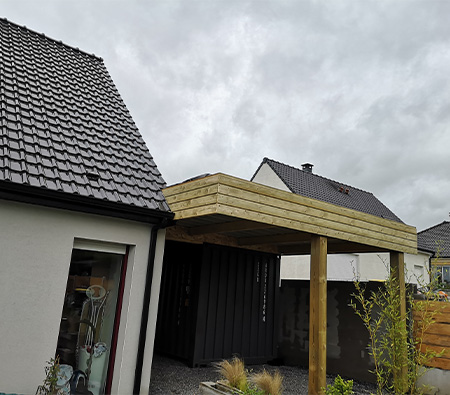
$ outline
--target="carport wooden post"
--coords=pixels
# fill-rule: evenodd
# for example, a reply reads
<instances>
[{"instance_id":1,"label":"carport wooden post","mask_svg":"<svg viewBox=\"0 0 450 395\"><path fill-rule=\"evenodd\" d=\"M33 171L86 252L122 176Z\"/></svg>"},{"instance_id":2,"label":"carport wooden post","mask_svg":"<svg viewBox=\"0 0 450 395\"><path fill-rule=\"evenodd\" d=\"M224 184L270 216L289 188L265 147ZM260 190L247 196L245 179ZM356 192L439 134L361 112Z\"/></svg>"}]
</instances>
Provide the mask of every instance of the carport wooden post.
<instances>
[{"instance_id":1,"label":"carport wooden post","mask_svg":"<svg viewBox=\"0 0 450 395\"><path fill-rule=\"evenodd\" d=\"M394 374L398 379L399 386L396 390L400 393L404 393L407 392L408 380L407 351L407 346L406 315L406 301L405 278L405 274L404 253L396 252L390 252L390 265L392 276L398 280L399 303L401 324L403 326L402 331L404 333L404 337L401 341L402 354L401 354L399 363L402 367Z\"/></svg>"},{"instance_id":2,"label":"carport wooden post","mask_svg":"<svg viewBox=\"0 0 450 395\"><path fill-rule=\"evenodd\" d=\"M311 240L310 285L310 317L309 340L309 388L308 393L314 395L323 393L322 388L326 387L326 364L327 310L327 238L322 236L312 235Z\"/></svg>"}]
</instances>

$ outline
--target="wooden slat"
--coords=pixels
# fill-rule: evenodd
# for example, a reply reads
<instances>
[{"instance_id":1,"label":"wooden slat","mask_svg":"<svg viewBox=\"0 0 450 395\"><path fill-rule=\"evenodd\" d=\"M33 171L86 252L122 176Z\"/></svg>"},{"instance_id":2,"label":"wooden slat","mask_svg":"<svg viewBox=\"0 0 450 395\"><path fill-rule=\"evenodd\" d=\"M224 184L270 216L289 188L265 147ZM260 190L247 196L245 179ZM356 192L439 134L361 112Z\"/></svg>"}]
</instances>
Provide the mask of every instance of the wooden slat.
<instances>
[{"instance_id":1,"label":"wooden slat","mask_svg":"<svg viewBox=\"0 0 450 395\"><path fill-rule=\"evenodd\" d=\"M416 248L407 245L395 244L379 240L344 232L326 228L316 225L300 222L285 218L280 218L270 214L251 212L251 211L239 208L231 207L219 204L217 208L217 213L245 219L254 220L258 219L262 222L277 226L284 227L309 233L319 235L326 236L338 239L350 241L357 243L383 248L387 251L401 251L414 254L417 253Z\"/></svg>"},{"instance_id":2,"label":"wooden slat","mask_svg":"<svg viewBox=\"0 0 450 395\"><path fill-rule=\"evenodd\" d=\"M175 213L175 220L213 214L221 214L236 218L278 226L353 242L387 250L413 253L417 253L417 238L415 228L404 224L312 199L307 198L284 191L221 174L211 176L164 189L164 193L171 208ZM218 203L214 204L215 195Z\"/></svg>"},{"instance_id":3,"label":"wooden slat","mask_svg":"<svg viewBox=\"0 0 450 395\"><path fill-rule=\"evenodd\" d=\"M440 346L446 347L450 347L450 337L445 336L445 337L439 334L428 334L426 333L423 337L423 342L424 344Z\"/></svg>"},{"instance_id":4,"label":"wooden slat","mask_svg":"<svg viewBox=\"0 0 450 395\"><path fill-rule=\"evenodd\" d=\"M426 307L420 307L421 304L425 305L428 310L431 311L437 311L441 313L442 315L446 315L446 314L450 315L450 303L448 302L432 301L433 302L427 301L416 300L415 302L414 300L415 308L415 312L417 312L424 311L422 310Z\"/></svg>"},{"instance_id":5,"label":"wooden slat","mask_svg":"<svg viewBox=\"0 0 450 395\"><path fill-rule=\"evenodd\" d=\"M192 209L197 208L213 205L217 203L217 194L210 195L205 195L194 199L184 200L178 202L174 202L170 204L171 210L175 212L181 212L188 209Z\"/></svg>"},{"instance_id":6,"label":"wooden slat","mask_svg":"<svg viewBox=\"0 0 450 395\"><path fill-rule=\"evenodd\" d=\"M225 196L235 197L268 206L285 210L288 212L294 212L303 214L311 217L339 223L340 222L344 223L348 226L355 227L380 233L381 232L387 235L398 237L399 230L390 228L389 226L391 221L384 220L389 222L386 226L375 224L366 220L360 219L353 217L349 217L339 212L341 211L335 209L340 206L330 205L327 210L307 205L301 205L290 201L278 199L269 196L263 195L229 186L219 185L219 194ZM416 240L416 233L402 232L404 238L412 241Z\"/></svg>"},{"instance_id":7,"label":"wooden slat","mask_svg":"<svg viewBox=\"0 0 450 395\"><path fill-rule=\"evenodd\" d=\"M326 233L332 234L333 232L345 235L351 235L383 242L389 243L392 245L407 245L414 248L414 242L398 237L387 235L383 233L375 232L357 227L353 227L341 222L337 222L317 217L313 217L296 212L290 211L275 207L254 202L249 200L219 195L218 200L219 205L227 206L246 210L249 217L253 214L255 218L261 213L275 217L279 220L288 220L293 221L299 224L305 224L305 226L311 226L315 228L315 233L321 234ZM325 228L325 231L320 230Z\"/></svg>"},{"instance_id":8,"label":"wooden slat","mask_svg":"<svg viewBox=\"0 0 450 395\"><path fill-rule=\"evenodd\" d=\"M163 189L163 194L167 200L171 199L176 199L176 196L180 195L183 193L201 189L202 188L213 186L215 188L218 184L220 174L216 174L210 176L195 180L175 185Z\"/></svg>"},{"instance_id":9,"label":"wooden slat","mask_svg":"<svg viewBox=\"0 0 450 395\"><path fill-rule=\"evenodd\" d=\"M432 345L426 344L422 344L420 348L420 349L422 353L426 353L428 351L426 350L433 351L437 354L439 354L439 358L443 358L450 359L450 348L448 348L441 346ZM439 353L443 352L442 353L442 354Z\"/></svg>"},{"instance_id":10,"label":"wooden slat","mask_svg":"<svg viewBox=\"0 0 450 395\"><path fill-rule=\"evenodd\" d=\"M432 334L437 334L443 336L449 336L450 338L450 325L448 324L436 323L432 323L427 330L427 333Z\"/></svg>"},{"instance_id":11,"label":"wooden slat","mask_svg":"<svg viewBox=\"0 0 450 395\"><path fill-rule=\"evenodd\" d=\"M443 323L450 324L450 316L449 314L441 313L437 311L430 311L426 313L425 312L421 312L413 311L413 316L415 320L422 320L424 316L425 317L430 318L436 323Z\"/></svg>"},{"instance_id":12,"label":"wooden slat","mask_svg":"<svg viewBox=\"0 0 450 395\"><path fill-rule=\"evenodd\" d=\"M450 370L450 359L442 358L434 358L426 364L430 366L431 367L433 367L445 370Z\"/></svg>"},{"instance_id":13,"label":"wooden slat","mask_svg":"<svg viewBox=\"0 0 450 395\"><path fill-rule=\"evenodd\" d=\"M402 223L385 219L375 216L328 203L313 199L308 198L288 192L256 183L251 182L222 174L218 174L218 182L223 185L228 185L237 187L243 190L255 192L259 194L277 198L277 199L289 201L313 207L316 207L326 211L338 212L341 215L357 219L363 218L368 222L379 224L384 227L388 227L410 233L415 233L415 228Z\"/></svg>"}]
</instances>

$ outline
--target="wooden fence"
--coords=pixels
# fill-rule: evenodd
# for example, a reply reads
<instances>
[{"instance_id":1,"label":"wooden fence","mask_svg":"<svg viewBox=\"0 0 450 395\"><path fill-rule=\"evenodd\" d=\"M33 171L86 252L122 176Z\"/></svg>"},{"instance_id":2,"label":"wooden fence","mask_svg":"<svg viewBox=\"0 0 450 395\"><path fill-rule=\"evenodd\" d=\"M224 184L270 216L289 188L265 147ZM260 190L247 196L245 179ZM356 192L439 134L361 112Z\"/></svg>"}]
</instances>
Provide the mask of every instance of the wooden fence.
<instances>
[{"instance_id":1,"label":"wooden fence","mask_svg":"<svg viewBox=\"0 0 450 395\"><path fill-rule=\"evenodd\" d=\"M447 370L450 370L450 302L433 302L428 305L428 311L435 312L432 318L434 322L426 330L424 334L421 349L424 353L427 349L443 354L438 357L433 358L426 363L428 366ZM420 303L428 303L426 302L416 301L413 318L414 316L415 325L416 329L420 327L424 319L423 307L420 307Z\"/></svg>"}]
</instances>

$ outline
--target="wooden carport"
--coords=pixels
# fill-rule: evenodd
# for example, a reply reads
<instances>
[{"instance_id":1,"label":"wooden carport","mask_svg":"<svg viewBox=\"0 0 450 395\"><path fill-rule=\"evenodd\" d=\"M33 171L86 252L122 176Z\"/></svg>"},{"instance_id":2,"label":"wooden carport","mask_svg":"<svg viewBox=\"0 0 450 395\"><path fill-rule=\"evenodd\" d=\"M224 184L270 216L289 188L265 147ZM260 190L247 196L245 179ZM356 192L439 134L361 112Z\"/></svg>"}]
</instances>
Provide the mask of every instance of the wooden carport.
<instances>
[{"instance_id":1,"label":"wooden carport","mask_svg":"<svg viewBox=\"0 0 450 395\"><path fill-rule=\"evenodd\" d=\"M390 252L391 265L400 281L402 297L401 315L406 318L404 266L404 253L417 253L417 237L415 228L404 224L298 195L219 173L169 187L163 191L170 208L175 214L176 225L167 229L166 239L195 243L209 243L250 249L285 255L311 254L310 299L309 380L309 394L319 394L326 385L326 345L327 253ZM405 370L399 374L407 375Z\"/></svg>"}]
</instances>

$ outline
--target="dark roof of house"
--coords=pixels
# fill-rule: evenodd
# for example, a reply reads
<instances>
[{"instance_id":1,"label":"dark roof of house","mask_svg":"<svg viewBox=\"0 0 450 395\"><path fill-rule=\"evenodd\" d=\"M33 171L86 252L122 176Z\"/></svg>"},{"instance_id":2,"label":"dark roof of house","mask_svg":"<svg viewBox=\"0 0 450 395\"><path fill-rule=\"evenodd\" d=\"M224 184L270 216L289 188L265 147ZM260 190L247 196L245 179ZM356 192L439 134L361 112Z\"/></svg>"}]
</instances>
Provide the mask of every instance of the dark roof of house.
<instances>
[{"instance_id":1,"label":"dark roof of house","mask_svg":"<svg viewBox=\"0 0 450 395\"><path fill-rule=\"evenodd\" d=\"M446 258L450 257L450 221L445 221L441 223L417 233L418 244L418 248L420 249L434 252L437 257L442 258Z\"/></svg>"},{"instance_id":2,"label":"dark roof of house","mask_svg":"<svg viewBox=\"0 0 450 395\"><path fill-rule=\"evenodd\" d=\"M310 171L299 169L264 157L263 161L251 179L252 181L262 166L266 164L272 169L291 192L299 195L333 204L398 222L402 222L398 217L376 198L373 194L340 182L334 181L315 174ZM312 168L312 165L308 164L308 167Z\"/></svg>"},{"instance_id":3,"label":"dark roof of house","mask_svg":"<svg viewBox=\"0 0 450 395\"><path fill-rule=\"evenodd\" d=\"M136 126L113 82L101 58L86 53L6 20L0 18L0 190L13 185L27 186L26 191L54 192L53 196L68 195L114 207L148 209L162 213L170 211L161 190L165 183Z\"/></svg>"}]
</instances>

